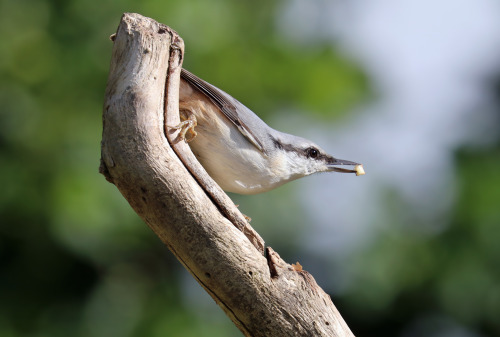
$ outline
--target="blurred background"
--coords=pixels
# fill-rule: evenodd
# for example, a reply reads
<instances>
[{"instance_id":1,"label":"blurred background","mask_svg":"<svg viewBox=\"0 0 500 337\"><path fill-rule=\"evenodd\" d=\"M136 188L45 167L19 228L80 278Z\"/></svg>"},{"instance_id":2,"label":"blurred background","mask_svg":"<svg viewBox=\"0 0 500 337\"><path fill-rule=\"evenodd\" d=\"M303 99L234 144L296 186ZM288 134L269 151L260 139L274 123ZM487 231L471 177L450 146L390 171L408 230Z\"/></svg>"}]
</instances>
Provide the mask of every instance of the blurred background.
<instances>
[{"instance_id":1,"label":"blurred background","mask_svg":"<svg viewBox=\"0 0 500 337\"><path fill-rule=\"evenodd\" d=\"M367 176L324 174L305 178L262 195L232 197L266 241L289 263L299 261L329 294L356 336L500 336L500 3L496 0L373 0L176 1L0 0L0 287L0 336L241 336L238 330L137 216L114 187L98 174L103 98L112 47L109 36L116 31L122 12L137 12L170 26L179 32L186 44L185 67L240 100L275 128L312 139L335 156L364 163Z\"/></svg>"}]
</instances>

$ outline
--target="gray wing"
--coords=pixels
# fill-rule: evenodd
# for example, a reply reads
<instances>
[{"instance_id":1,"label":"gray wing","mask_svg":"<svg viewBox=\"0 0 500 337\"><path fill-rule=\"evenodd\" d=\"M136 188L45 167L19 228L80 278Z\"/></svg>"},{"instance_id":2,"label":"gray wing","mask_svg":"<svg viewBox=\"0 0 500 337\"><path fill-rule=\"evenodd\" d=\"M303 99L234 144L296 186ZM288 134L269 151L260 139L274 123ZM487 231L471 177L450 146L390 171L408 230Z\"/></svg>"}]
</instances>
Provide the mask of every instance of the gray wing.
<instances>
[{"instance_id":1,"label":"gray wing","mask_svg":"<svg viewBox=\"0 0 500 337\"><path fill-rule=\"evenodd\" d=\"M203 80L183 68L181 71L181 77L190 84L210 99L220 110L238 129L258 150L264 153L263 143L257 136L242 120L239 114L254 114L249 109L228 94Z\"/></svg>"}]
</instances>

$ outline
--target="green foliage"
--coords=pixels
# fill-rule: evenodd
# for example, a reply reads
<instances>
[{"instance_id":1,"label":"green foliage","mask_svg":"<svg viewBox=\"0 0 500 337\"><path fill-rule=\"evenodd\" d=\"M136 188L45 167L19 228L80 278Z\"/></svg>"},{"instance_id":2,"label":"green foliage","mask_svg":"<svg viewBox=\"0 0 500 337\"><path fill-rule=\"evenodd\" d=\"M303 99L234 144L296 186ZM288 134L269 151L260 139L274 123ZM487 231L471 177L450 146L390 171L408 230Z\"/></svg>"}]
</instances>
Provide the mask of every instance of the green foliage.
<instances>
[{"instance_id":1,"label":"green foliage","mask_svg":"<svg viewBox=\"0 0 500 337\"><path fill-rule=\"evenodd\" d=\"M498 205L500 198L500 147L496 146L482 151L461 150L457 156L458 175L457 180L458 187L456 207L448 225L441 233L424 233L400 225L405 222L396 217L386 228L374 245L357 254L352 269L356 271L351 291L342 301L346 307L346 312L362 327L371 326L370 333L380 328L384 335L394 335L386 330L388 326L394 326L415 319L416 314L448 315L461 324L472 327L489 335L497 335L500 330L498 315L500 311L500 248L498 241L500 230L500 209ZM418 223L418 219L405 219L409 223ZM398 208L404 209L409 206L398 203ZM375 323L374 320L384 320L385 323Z\"/></svg>"},{"instance_id":2,"label":"green foliage","mask_svg":"<svg viewBox=\"0 0 500 337\"><path fill-rule=\"evenodd\" d=\"M233 336L239 334L215 303L205 313L189 304L183 294L186 275L181 266L135 214L114 187L98 174L103 99L112 45L108 38L115 30L122 12L137 12L167 24L178 31L186 43L185 67L230 93L262 116L283 109L312 111L322 118L337 118L369 95L369 83L359 68L327 43L317 41L307 46L297 45L281 36L274 20L281 5L280 1L163 1L0 0L0 11L0 214L0 336ZM498 314L500 310L500 249L498 244L500 217L500 154L497 146L482 151L461 151L457 158L459 192L457 206L445 231L433 234L409 233L397 217L388 221L386 234L351 261L354 274L352 292L336 299L354 331L375 331L383 328L384 336L396 335L402 321L408 322L427 312L441 312L472 328L491 334L500 333ZM308 221L288 205L298 203L289 186L261 197L248 206L258 228L277 250L291 255L300 248L301 234ZM261 223L274 223L269 229ZM411 217L403 221L419 222Z\"/></svg>"},{"instance_id":3,"label":"green foliage","mask_svg":"<svg viewBox=\"0 0 500 337\"><path fill-rule=\"evenodd\" d=\"M0 299L0 336L38 335L45 336L234 336L238 331L219 309L207 316L188 306L180 293L185 272L134 213L115 188L98 174L103 98L112 46L109 36L115 31L122 12L138 12L167 24L180 32L186 42L186 65L201 76L225 88L254 108L268 112L283 106L310 107L325 115L333 116L362 96L366 89L360 72L333 50L320 46L312 50L300 51L298 47L281 43L273 23L278 1L241 2L221 1L124 1L2 0L0 5L0 155ZM318 80L331 82L323 86Z\"/></svg>"}]
</instances>

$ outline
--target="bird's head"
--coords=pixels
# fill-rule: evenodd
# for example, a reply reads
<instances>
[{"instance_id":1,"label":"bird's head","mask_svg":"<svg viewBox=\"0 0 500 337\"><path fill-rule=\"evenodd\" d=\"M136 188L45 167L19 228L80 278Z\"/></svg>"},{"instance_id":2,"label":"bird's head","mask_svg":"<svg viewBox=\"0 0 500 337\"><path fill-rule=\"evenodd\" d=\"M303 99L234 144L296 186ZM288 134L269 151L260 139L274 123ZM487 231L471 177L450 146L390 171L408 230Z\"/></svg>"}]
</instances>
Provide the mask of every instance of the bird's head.
<instances>
[{"instance_id":1,"label":"bird's head","mask_svg":"<svg viewBox=\"0 0 500 337\"><path fill-rule=\"evenodd\" d=\"M278 159L274 161L279 168L280 174L287 180L292 180L312 174L320 172L334 172L363 174L361 165L355 162L335 158L327 153L313 142L303 138L286 134L282 134L281 138L273 138L274 150L274 157ZM354 166L354 169L339 167L345 165Z\"/></svg>"}]
</instances>

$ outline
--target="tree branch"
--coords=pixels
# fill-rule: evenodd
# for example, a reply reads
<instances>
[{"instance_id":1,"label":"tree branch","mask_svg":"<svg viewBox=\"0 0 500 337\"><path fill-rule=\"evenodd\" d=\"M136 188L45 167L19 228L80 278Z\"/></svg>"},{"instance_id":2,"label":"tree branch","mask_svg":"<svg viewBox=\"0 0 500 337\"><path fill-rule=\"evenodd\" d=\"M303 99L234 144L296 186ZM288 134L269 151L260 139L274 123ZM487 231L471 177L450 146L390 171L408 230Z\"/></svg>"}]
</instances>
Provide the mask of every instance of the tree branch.
<instances>
[{"instance_id":1,"label":"tree branch","mask_svg":"<svg viewBox=\"0 0 500 337\"><path fill-rule=\"evenodd\" d=\"M206 173L196 160L184 142L176 141L176 134L170 132L166 125L175 125L178 120L178 102L179 74L182 62L183 42L176 32L164 25L137 14L124 14L114 38L114 45L104 105L102 149L100 172L117 187L133 208L246 336L353 336L329 297L306 271L296 270L284 261L270 248L263 254L264 242L250 226L228 197Z\"/></svg>"}]
</instances>

